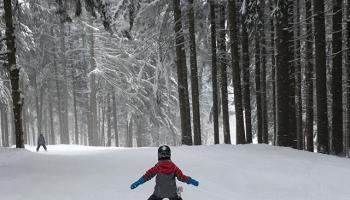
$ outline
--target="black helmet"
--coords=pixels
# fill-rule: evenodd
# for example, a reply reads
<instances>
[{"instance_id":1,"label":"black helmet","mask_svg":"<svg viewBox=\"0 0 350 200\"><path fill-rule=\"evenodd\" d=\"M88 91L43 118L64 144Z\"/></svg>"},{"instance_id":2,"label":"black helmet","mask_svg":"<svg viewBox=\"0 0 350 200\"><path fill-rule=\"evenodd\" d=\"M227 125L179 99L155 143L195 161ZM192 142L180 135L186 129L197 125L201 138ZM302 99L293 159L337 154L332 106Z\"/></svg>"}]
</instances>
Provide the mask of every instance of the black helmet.
<instances>
[{"instance_id":1,"label":"black helmet","mask_svg":"<svg viewBox=\"0 0 350 200\"><path fill-rule=\"evenodd\" d=\"M171 152L170 147L166 145L163 145L159 147L158 150L158 160L169 160L171 156Z\"/></svg>"}]
</instances>

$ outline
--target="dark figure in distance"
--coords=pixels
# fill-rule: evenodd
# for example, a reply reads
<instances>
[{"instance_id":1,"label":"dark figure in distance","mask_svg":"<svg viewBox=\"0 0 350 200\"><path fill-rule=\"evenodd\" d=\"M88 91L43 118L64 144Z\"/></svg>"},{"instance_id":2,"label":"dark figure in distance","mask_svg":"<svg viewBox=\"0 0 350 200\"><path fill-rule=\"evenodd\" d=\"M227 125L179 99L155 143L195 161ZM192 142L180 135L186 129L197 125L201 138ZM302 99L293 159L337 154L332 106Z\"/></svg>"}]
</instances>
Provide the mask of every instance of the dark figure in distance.
<instances>
[{"instance_id":1,"label":"dark figure in distance","mask_svg":"<svg viewBox=\"0 0 350 200\"><path fill-rule=\"evenodd\" d=\"M192 178L183 174L181 170L171 161L171 151L169 147L165 145L158 148L158 162L155 166L150 169L137 181L133 183L129 188L134 189L145 182L151 180L156 175L156 184L154 192L149 198L148 200L161 200L164 198L168 198L171 200L182 200L182 198L178 196L176 183L175 176L179 181L196 186L199 186L199 182Z\"/></svg>"},{"instance_id":2,"label":"dark figure in distance","mask_svg":"<svg viewBox=\"0 0 350 200\"><path fill-rule=\"evenodd\" d=\"M38 152L40 147L41 147L42 145L46 152L47 150L47 148L45 144L45 139L43 135L44 134L40 134L38 138L38 143L36 151Z\"/></svg>"}]
</instances>

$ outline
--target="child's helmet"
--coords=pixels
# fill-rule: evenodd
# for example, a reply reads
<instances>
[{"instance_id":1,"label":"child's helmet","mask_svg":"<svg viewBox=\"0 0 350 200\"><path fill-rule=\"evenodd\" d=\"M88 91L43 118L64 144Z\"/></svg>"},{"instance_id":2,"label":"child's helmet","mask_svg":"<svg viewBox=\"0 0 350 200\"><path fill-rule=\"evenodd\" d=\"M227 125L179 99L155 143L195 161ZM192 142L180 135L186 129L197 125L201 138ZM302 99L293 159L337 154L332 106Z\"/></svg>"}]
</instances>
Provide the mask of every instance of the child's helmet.
<instances>
[{"instance_id":1,"label":"child's helmet","mask_svg":"<svg viewBox=\"0 0 350 200\"><path fill-rule=\"evenodd\" d=\"M163 145L159 147L158 150L158 160L169 160L171 156L171 152L170 147L166 145Z\"/></svg>"}]
</instances>

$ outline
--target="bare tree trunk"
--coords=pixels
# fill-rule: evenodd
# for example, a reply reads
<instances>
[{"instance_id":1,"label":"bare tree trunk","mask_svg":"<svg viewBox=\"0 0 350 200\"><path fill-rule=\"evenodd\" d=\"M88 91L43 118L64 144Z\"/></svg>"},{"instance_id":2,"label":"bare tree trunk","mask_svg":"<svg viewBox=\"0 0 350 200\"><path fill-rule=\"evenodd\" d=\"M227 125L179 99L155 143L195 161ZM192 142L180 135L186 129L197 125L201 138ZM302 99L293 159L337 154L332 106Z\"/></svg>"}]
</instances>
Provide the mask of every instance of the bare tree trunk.
<instances>
[{"instance_id":1,"label":"bare tree trunk","mask_svg":"<svg viewBox=\"0 0 350 200\"><path fill-rule=\"evenodd\" d=\"M48 101L49 105L49 109L50 125L50 144L56 144L56 139L54 129L54 124L53 113L52 98L50 94L48 98L49 103Z\"/></svg>"},{"instance_id":2,"label":"bare tree trunk","mask_svg":"<svg viewBox=\"0 0 350 200\"><path fill-rule=\"evenodd\" d=\"M299 12L300 6L300 0L296 0L294 6L294 15L295 21L294 26L296 26L295 31L295 43L294 41L295 49L295 70L296 92L296 123L297 145L297 149L302 150L304 149L304 145L302 131L302 103L301 92L302 88L301 75L301 53L300 55L301 49L300 40L299 38L301 34L300 33L300 10Z\"/></svg>"},{"instance_id":3,"label":"bare tree trunk","mask_svg":"<svg viewBox=\"0 0 350 200\"><path fill-rule=\"evenodd\" d=\"M277 145L282 146L291 146L291 138L288 132L288 128L289 120L288 121L289 113L289 76L288 72L289 68L289 59L288 55L289 51L287 47L288 47L288 12L288 1L276 1L275 7L278 7L278 11L275 15L276 19L276 76L277 86L276 90L277 108Z\"/></svg>"},{"instance_id":4,"label":"bare tree trunk","mask_svg":"<svg viewBox=\"0 0 350 200\"><path fill-rule=\"evenodd\" d=\"M247 14L248 16L247 11L243 13L242 14L241 18L242 24L242 41L243 71L243 75L244 97L244 108L245 112L246 134L246 142L248 143L252 143L252 137L253 139L252 133L251 114L251 110L250 83L250 68L249 47L249 40L248 29L246 24ZM248 6L246 1L242 2L247 4L245 6L246 8Z\"/></svg>"},{"instance_id":5,"label":"bare tree trunk","mask_svg":"<svg viewBox=\"0 0 350 200\"><path fill-rule=\"evenodd\" d=\"M313 41L312 18L312 0L305 0L305 8L306 12L305 16L306 20L306 34L307 36L305 48L306 56L305 55L306 62L305 69L306 99L305 97L306 105L306 118L305 125L304 134L306 138L306 147L307 151L314 152L314 135L313 130L314 118L313 99L314 101L313 94L313 75L314 71L313 60Z\"/></svg>"},{"instance_id":6,"label":"bare tree trunk","mask_svg":"<svg viewBox=\"0 0 350 200\"><path fill-rule=\"evenodd\" d=\"M345 140L346 148L346 156L349 157L350 129L350 3L349 1L346 8L347 10L346 26L347 38L346 48L347 50L346 55L347 59L346 68L346 96L347 100L346 120L346 142Z\"/></svg>"},{"instance_id":7,"label":"bare tree trunk","mask_svg":"<svg viewBox=\"0 0 350 200\"><path fill-rule=\"evenodd\" d=\"M295 70L295 66L293 61L295 60L294 55L294 32L293 30L295 25L294 24L293 7L294 1L292 0L288 0L288 30L287 34L288 40L288 52L287 56L289 72L289 88L288 86L289 94L289 112L288 110L289 115L288 132L290 139L290 143L291 141L290 147L297 149L297 141L296 124L297 126L296 119L296 98L295 100L296 91Z\"/></svg>"},{"instance_id":8,"label":"bare tree trunk","mask_svg":"<svg viewBox=\"0 0 350 200\"><path fill-rule=\"evenodd\" d=\"M214 0L209 0L210 2L210 13L211 33L211 42L212 62L212 67L211 74L212 78L213 102L212 111L213 109L213 114L214 134L214 142L215 144L219 144L219 135L218 108L218 93L217 72L217 56L216 35L216 14L215 10L217 7L217 5Z\"/></svg>"},{"instance_id":9,"label":"bare tree trunk","mask_svg":"<svg viewBox=\"0 0 350 200\"><path fill-rule=\"evenodd\" d=\"M332 102L332 149L336 155L344 154L343 143L343 104L342 97L343 93L342 84L342 63L343 59L342 54L342 44L343 40L342 35L342 20L343 14L342 10L343 0L333 0L333 27L332 52L333 56L332 75L332 79L331 92L333 101Z\"/></svg>"},{"instance_id":10,"label":"bare tree trunk","mask_svg":"<svg viewBox=\"0 0 350 200\"><path fill-rule=\"evenodd\" d=\"M2 130L1 128L2 138L2 143L4 147L9 147L9 137L8 120L8 116L7 109L5 104L0 104L1 106L1 124Z\"/></svg>"},{"instance_id":11,"label":"bare tree trunk","mask_svg":"<svg viewBox=\"0 0 350 200\"><path fill-rule=\"evenodd\" d=\"M265 12L265 3L263 0L260 5L259 19L261 21L258 26L259 27L260 43L261 43L260 47L260 51L261 77L261 107L262 131L262 142L266 144L268 144L268 125L267 108L266 79L266 41L265 36L266 38L265 31L265 17L266 19Z\"/></svg>"},{"instance_id":12,"label":"bare tree trunk","mask_svg":"<svg viewBox=\"0 0 350 200\"><path fill-rule=\"evenodd\" d=\"M316 89L317 111L317 140L318 145L317 147L319 153L329 154L329 139L328 126L327 103L327 89L326 66L326 47L325 40L326 42L325 27L325 17L324 0L314 0L313 2L314 12L313 17L314 15L315 39L315 43L316 71Z\"/></svg>"},{"instance_id":13,"label":"bare tree trunk","mask_svg":"<svg viewBox=\"0 0 350 200\"><path fill-rule=\"evenodd\" d=\"M191 123L189 103L188 88L187 79L187 75L186 56L184 46L184 39L181 20L181 13L180 0L174 0L173 2L175 27L174 28L175 33L176 59L177 70L178 82L178 88L180 107L181 124L182 136L182 144L188 145L192 145L192 140Z\"/></svg>"},{"instance_id":14,"label":"bare tree trunk","mask_svg":"<svg viewBox=\"0 0 350 200\"><path fill-rule=\"evenodd\" d=\"M11 0L4 0L4 11L5 11L4 15L6 27L5 36L6 34L6 42L7 48L8 54L7 52L8 61L7 65L10 76L12 92L13 113L14 117L15 130L14 130L16 138L16 148L24 148L23 134L22 121L22 106L21 91L19 86L20 78L20 68L16 64L16 55L15 40L15 36L12 15L12 5Z\"/></svg>"},{"instance_id":15,"label":"bare tree trunk","mask_svg":"<svg viewBox=\"0 0 350 200\"><path fill-rule=\"evenodd\" d=\"M272 91L273 101L272 99L273 105L272 104L273 114L273 145L276 145L277 143L277 128L276 123L277 125L276 112L276 80L275 75L276 77L276 73L275 66L276 68L275 49L275 32L274 27L275 27L273 19L272 18L270 23L271 25L271 58L272 62L271 71ZM273 9L272 7L271 11L272 13L272 9Z\"/></svg>"},{"instance_id":16,"label":"bare tree trunk","mask_svg":"<svg viewBox=\"0 0 350 200\"><path fill-rule=\"evenodd\" d=\"M188 8L189 26L189 31L190 49L190 53L191 83L192 93L193 125L194 141L194 145L201 145L201 131L200 110L199 98L198 79L197 58L196 51L195 30L194 16L193 5L193 0L188 0L189 6L188 4L189 10Z\"/></svg>"},{"instance_id":17,"label":"bare tree trunk","mask_svg":"<svg viewBox=\"0 0 350 200\"><path fill-rule=\"evenodd\" d=\"M119 142L118 129L118 125L117 110L117 106L116 102L115 91L113 90L112 94L113 110L113 123L114 129L115 145L117 147L119 147Z\"/></svg>"},{"instance_id":18,"label":"bare tree trunk","mask_svg":"<svg viewBox=\"0 0 350 200\"><path fill-rule=\"evenodd\" d=\"M62 133L61 143L65 144L69 144L70 142L69 126L68 111L68 95L67 76L67 71L66 57L65 32L65 25L62 21L60 24L61 53L62 71L63 72L62 77L63 75L62 88L62 101L63 99L62 106Z\"/></svg>"},{"instance_id":19,"label":"bare tree trunk","mask_svg":"<svg viewBox=\"0 0 350 200\"><path fill-rule=\"evenodd\" d=\"M226 23L225 16L226 16L225 11L225 7L224 2L220 2L219 5L219 24L218 28L219 32L218 43L219 56L219 60L221 71L221 89L222 99L221 97L222 103L223 121L223 125L224 143L227 144L231 144L230 132L229 113L228 104L227 73L227 65L228 61L226 55L226 36L225 21Z\"/></svg>"},{"instance_id":20,"label":"bare tree trunk","mask_svg":"<svg viewBox=\"0 0 350 200\"><path fill-rule=\"evenodd\" d=\"M256 24L255 37L255 75L256 95L256 116L257 122L256 120L257 128L257 134L258 144L263 143L263 124L262 119L263 121L262 113L261 88L261 70L260 49L260 32L257 27L257 25Z\"/></svg>"},{"instance_id":21,"label":"bare tree trunk","mask_svg":"<svg viewBox=\"0 0 350 200\"><path fill-rule=\"evenodd\" d=\"M79 138L78 121L77 107L76 92L76 82L75 71L72 67L72 82L73 92L72 90L73 95L73 99L74 113L74 122L75 126L74 131L74 142L75 144L79 144Z\"/></svg>"},{"instance_id":22,"label":"bare tree trunk","mask_svg":"<svg viewBox=\"0 0 350 200\"><path fill-rule=\"evenodd\" d=\"M230 40L232 67L232 75L234 90L234 101L235 105L236 123L236 144L245 144L246 142L244 126L243 107L241 87L241 81L239 61L238 38L237 21L236 16L237 18L235 0L229 0L228 3L229 16L228 20L230 25Z\"/></svg>"},{"instance_id":23,"label":"bare tree trunk","mask_svg":"<svg viewBox=\"0 0 350 200\"><path fill-rule=\"evenodd\" d=\"M89 146L93 146L97 145L97 113L96 94L96 78L94 73L91 73L90 76L90 116L91 122L90 120L91 126L91 131L89 137ZM94 41L94 32L92 28L90 28L90 66L93 71L96 67L94 51L94 46L95 48ZM90 21L91 25L93 25L93 22L91 18Z\"/></svg>"},{"instance_id":24,"label":"bare tree trunk","mask_svg":"<svg viewBox=\"0 0 350 200\"><path fill-rule=\"evenodd\" d=\"M127 146L129 147L133 147L133 115L132 113L128 113L127 120Z\"/></svg>"},{"instance_id":25,"label":"bare tree trunk","mask_svg":"<svg viewBox=\"0 0 350 200\"><path fill-rule=\"evenodd\" d=\"M101 97L100 106L101 113L100 117L101 123L101 128L100 143L103 147L104 146L106 145L105 140L105 118L106 116L105 111L106 109L105 100L104 96ZM102 117L102 121L101 119Z\"/></svg>"},{"instance_id":26,"label":"bare tree trunk","mask_svg":"<svg viewBox=\"0 0 350 200\"><path fill-rule=\"evenodd\" d=\"M111 146L111 112L110 99L110 95L108 92L107 99L107 107L106 105L107 109L107 142L106 146Z\"/></svg>"}]
</instances>

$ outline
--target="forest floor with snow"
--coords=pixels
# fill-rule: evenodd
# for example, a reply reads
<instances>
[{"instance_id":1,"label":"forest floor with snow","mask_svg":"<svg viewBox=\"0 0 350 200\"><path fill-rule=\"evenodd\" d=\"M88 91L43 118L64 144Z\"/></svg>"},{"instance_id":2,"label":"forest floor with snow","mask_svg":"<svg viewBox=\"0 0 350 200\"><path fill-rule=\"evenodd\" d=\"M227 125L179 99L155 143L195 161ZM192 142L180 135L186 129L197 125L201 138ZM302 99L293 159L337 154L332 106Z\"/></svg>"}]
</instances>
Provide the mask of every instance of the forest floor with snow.
<instances>
[{"instance_id":1,"label":"forest floor with snow","mask_svg":"<svg viewBox=\"0 0 350 200\"><path fill-rule=\"evenodd\" d=\"M348 159L294 150L287 148L275 147L264 145L241 145L237 146L225 145L215 146L185 146L172 148L172 159L184 173L198 180L200 184L198 188L186 184L178 183L184 187L183 200L324 200L350 200L350 160ZM42 150L38 153L35 152L35 147L27 146L27 150L0 148L0 199L5 200L120 200L145 200L151 195L155 183L154 179L133 190L129 189L130 184L141 176L149 168L157 162L157 148L137 148L133 149L121 148L111 148L59 145L55 146L48 146L48 153Z\"/></svg>"}]
</instances>

